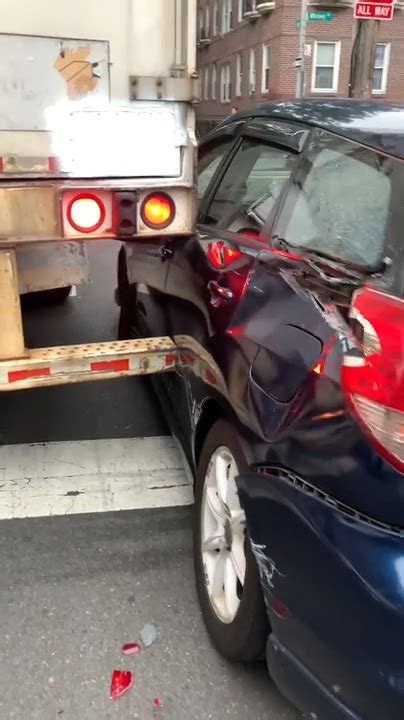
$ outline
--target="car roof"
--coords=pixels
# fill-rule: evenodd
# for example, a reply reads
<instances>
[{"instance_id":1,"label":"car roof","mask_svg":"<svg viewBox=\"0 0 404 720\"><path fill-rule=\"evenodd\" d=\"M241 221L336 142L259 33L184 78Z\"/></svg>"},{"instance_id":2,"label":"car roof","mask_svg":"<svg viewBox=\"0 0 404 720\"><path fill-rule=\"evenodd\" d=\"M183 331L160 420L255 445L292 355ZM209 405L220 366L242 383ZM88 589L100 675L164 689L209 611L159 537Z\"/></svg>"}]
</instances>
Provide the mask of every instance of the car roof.
<instances>
[{"instance_id":1,"label":"car roof","mask_svg":"<svg viewBox=\"0 0 404 720\"><path fill-rule=\"evenodd\" d=\"M351 140L360 142L399 158L404 158L404 105L345 99L304 99L279 102L266 102L241 112L231 115L220 124L221 129L234 120L253 117L274 118L297 122L314 127L318 127L337 134Z\"/></svg>"}]
</instances>

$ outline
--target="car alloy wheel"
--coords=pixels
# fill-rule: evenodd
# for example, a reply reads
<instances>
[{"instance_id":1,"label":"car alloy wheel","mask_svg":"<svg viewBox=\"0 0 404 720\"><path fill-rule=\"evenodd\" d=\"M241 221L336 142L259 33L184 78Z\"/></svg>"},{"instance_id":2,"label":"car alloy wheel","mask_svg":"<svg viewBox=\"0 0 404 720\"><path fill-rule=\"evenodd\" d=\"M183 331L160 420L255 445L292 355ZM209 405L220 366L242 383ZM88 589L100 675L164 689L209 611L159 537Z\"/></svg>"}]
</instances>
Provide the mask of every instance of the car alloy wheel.
<instances>
[{"instance_id":1,"label":"car alloy wheel","mask_svg":"<svg viewBox=\"0 0 404 720\"><path fill-rule=\"evenodd\" d=\"M263 657L266 640L269 632L268 619L257 566L251 547L244 513L240 505L236 484L237 476L248 471L249 465L247 458L249 451L232 425L223 418L215 422L205 438L199 457L195 485L194 558L196 584L204 621L214 646L226 658L238 661L253 661Z\"/></svg>"},{"instance_id":2,"label":"car alloy wheel","mask_svg":"<svg viewBox=\"0 0 404 720\"><path fill-rule=\"evenodd\" d=\"M245 516L239 501L235 479L239 472L235 458L227 447L221 445L213 454L208 466L205 479L201 507L201 546L207 592L212 608L221 622L230 623L234 620L239 608L245 580L246 569L245 536Z\"/></svg>"}]
</instances>

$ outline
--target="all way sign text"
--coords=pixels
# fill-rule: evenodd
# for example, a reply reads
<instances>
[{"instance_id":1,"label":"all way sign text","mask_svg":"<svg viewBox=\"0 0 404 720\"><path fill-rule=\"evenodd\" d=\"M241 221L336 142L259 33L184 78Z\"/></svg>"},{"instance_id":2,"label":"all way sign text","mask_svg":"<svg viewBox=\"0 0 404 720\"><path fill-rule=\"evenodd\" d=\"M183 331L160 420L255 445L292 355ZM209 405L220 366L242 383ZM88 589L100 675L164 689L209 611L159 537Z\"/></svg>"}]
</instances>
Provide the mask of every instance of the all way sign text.
<instances>
[{"instance_id":1,"label":"all way sign text","mask_svg":"<svg viewBox=\"0 0 404 720\"><path fill-rule=\"evenodd\" d=\"M366 2L355 2L354 17L360 19L392 20L394 5L390 2L379 2L375 3L370 1Z\"/></svg>"}]
</instances>

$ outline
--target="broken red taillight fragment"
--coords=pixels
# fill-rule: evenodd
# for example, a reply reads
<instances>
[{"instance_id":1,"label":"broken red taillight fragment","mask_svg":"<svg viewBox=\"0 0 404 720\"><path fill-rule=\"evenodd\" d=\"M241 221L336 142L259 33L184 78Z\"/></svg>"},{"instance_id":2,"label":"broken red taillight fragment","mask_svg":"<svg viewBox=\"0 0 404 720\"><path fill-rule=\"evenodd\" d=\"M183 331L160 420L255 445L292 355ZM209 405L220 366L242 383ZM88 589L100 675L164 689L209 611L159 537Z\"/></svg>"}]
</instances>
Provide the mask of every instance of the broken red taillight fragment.
<instances>
[{"instance_id":1,"label":"broken red taillight fragment","mask_svg":"<svg viewBox=\"0 0 404 720\"><path fill-rule=\"evenodd\" d=\"M350 315L361 329L361 351L350 352L345 355L341 375L342 386L354 415L381 455L400 471L404 473L404 301L400 299L366 287L356 293L353 297Z\"/></svg>"},{"instance_id":2,"label":"broken red taillight fragment","mask_svg":"<svg viewBox=\"0 0 404 720\"><path fill-rule=\"evenodd\" d=\"M131 642L133 643L127 643L122 646L122 653L127 656L135 655L135 654L139 653L141 649L139 644L135 642Z\"/></svg>"},{"instance_id":3,"label":"broken red taillight fragment","mask_svg":"<svg viewBox=\"0 0 404 720\"><path fill-rule=\"evenodd\" d=\"M132 684L133 679L133 675L131 671L123 670L113 670L111 675L110 692L110 697L113 701L117 699L127 692L130 688Z\"/></svg>"},{"instance_id":4,"label":"broken red taillight fragment","mask_svg":"<svg viewBox=\"0 0 404 720\"><path fill-rule=\"evenodd\" d=\"M222 270L226 269L231 264L242 256L242 252L235 248L230 247L222 241L214 241L208 244L207 254L208 260L215 269Z\"/></svg>"}]
</instances>

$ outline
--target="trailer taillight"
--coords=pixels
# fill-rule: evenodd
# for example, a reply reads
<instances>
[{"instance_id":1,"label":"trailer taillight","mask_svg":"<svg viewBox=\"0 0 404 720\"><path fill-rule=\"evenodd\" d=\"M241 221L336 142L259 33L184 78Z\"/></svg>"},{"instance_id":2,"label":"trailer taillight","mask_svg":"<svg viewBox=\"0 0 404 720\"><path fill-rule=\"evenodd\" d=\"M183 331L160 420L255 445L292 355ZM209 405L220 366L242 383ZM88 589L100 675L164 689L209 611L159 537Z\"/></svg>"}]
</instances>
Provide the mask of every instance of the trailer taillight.
<instances>
[{"instance_id":1,"label":"trailer taillight","mask_svg":"<svg viewBox=\"0 0 404 720\"><path fill-rule=\"evenodd\" d=\"M163 229L167 227L173 222L175 215L175 206L173 201L166 193L153 193L146 197L141 207L141 217L144 223L149 227L153 229Z\"/></svg>"},{"instance_id":2,"label":"trailer taillight","mask_svg":"<svg viewBox=\"0 0 404 720\"><path fill-rule=\"evenodd\" d=\"M80 233L92 233L98 230L104 222L106 214L106 210L103 202L96 195L87 193L82 193L72 197L67 207L67 219L71 226Z\"/></svg>"}]
</instances>

